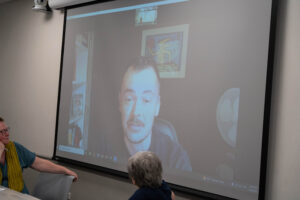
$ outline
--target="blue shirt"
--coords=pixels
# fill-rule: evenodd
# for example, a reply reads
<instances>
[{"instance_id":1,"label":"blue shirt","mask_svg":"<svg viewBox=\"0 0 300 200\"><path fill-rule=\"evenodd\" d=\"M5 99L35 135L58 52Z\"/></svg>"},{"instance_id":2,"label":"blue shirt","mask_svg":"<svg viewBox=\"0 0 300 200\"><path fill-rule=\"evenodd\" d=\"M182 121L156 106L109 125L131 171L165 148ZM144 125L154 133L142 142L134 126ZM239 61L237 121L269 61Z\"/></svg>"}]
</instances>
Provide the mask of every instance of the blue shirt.
<instances>
[{"instance_id":1,"label":"blue shirt","mask_svg":"<svg viewBox=\"0 0 300 200\"><path fill-rule=\"evenodd\" d=\"M171 190L167 184L163 180L162 183L160 187L158 188L141 187L131 196L129 200L171 200Z\"/></svg>"},{"instance_id":2,"label":"blue shirt","mask_svg":"<svg viewBox=\"0 0 300 200\"><path fill-rule=\"evenodd\" d=\"M33 163L35 159L36 155L21 145L16 142L14 142L19 159L22 170L22 172L24 168L30 167ZM8 180L7 167L7 163L5 159L4 167L1 163L0 165L2 173L2 186L8 187ZM22 191L20 192L29 194L28 190L24 182L24 187Z\"/></svg>"}]
</instances>

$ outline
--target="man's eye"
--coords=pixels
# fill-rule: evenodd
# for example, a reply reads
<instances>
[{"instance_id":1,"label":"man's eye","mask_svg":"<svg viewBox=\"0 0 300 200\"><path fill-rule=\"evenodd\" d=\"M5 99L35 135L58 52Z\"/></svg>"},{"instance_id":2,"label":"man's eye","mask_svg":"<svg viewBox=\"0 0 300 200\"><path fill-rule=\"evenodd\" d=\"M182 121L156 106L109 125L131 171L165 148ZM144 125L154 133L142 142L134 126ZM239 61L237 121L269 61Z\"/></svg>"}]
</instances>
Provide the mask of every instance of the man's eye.
<instances>
[{"instance_id":1,"label":"man's eye","mask_svg":"<svg viewBox=\"0 0 300 200\"><path fill-rule=\"evenodd\" d=\"M129 97L125 97L124 100L126 102L130 102L134 99L132 97L128 96Z\"/></svg>"},{"instance_id":2,"label":"man's eye","mask_svg":"<svg viewBox=\"0 0 300 200\"><path fill-rule=\"evenodd\" d=\"M153 100L150 98L143 98L143 102L145 103L149 103Z\"/></svg>"}]
</instances>

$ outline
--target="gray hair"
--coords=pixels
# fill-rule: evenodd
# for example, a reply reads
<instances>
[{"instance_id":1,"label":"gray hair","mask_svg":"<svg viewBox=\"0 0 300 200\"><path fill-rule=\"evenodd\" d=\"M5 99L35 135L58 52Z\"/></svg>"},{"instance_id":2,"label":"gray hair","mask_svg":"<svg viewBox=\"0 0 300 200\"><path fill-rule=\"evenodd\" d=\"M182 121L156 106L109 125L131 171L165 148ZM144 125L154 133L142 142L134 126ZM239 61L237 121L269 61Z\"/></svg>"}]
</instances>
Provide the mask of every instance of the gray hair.
<instances>
[{"instance_id":1,"label":"gray hair","mask_svg":"<svg viewBox=\"0 0 300 200\"><path fill-rule=\"evenodd\" d=\"M162 165L160 160L153 152L145 151L140 151L142 152L138 152L129 158L127 167L128 171L129 177L133 179L138 187L145 187L156 188L160 186L161 186L162 180Z\"/></svg>"}]
</instances>

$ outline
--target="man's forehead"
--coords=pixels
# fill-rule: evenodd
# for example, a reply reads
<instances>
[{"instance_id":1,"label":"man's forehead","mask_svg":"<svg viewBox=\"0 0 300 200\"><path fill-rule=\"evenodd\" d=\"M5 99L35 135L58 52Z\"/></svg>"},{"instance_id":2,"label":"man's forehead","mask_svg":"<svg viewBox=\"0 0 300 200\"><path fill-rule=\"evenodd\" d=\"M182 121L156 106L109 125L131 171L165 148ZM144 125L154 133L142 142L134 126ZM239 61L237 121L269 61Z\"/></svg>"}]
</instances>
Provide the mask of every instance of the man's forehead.
<instances>
[{"instance_id":1,"label":"man's forehead","mask_svg":"<svg viewBox=\"0 0 300 200\"><path fill-rule=\"evenodd\" d=\"M125 74L124 77L122 86L122 90L128 90L128 89L132 90L147 91L151 91L158 92L158 80L155 72L153 68L149 67L141 70L136 70L132 67L129 67L129 68Z\"/></svg>"}]
</instances>

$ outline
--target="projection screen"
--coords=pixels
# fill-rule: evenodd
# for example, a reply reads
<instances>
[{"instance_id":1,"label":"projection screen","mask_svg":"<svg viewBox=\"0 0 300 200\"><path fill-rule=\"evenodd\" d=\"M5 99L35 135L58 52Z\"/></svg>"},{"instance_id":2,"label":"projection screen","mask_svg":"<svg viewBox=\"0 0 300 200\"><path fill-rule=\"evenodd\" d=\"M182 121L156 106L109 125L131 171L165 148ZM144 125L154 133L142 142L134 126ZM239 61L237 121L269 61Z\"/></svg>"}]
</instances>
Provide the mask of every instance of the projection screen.
<instances>
[{"instance_id":1,"label":"projection screen","mask_svg":"<svg viewBox=\"0 0 300 200\"><path fill-rule=\"evenodd\" d=\"M127 159L136 152L149 150L157 154L162 161L164 170L163 178L168 182L181 187L236 199L254 200L259 199L263 142L266 114L265 102L268 94L269 46L273 0L161 0L157 1L131 0L120 0L92 4L66 9L59 98L56 135L55 158L72 160L121 172L126 172ZM146 62L146 68L134 68L137 62Z\"/></svg>"}]
</instances>

